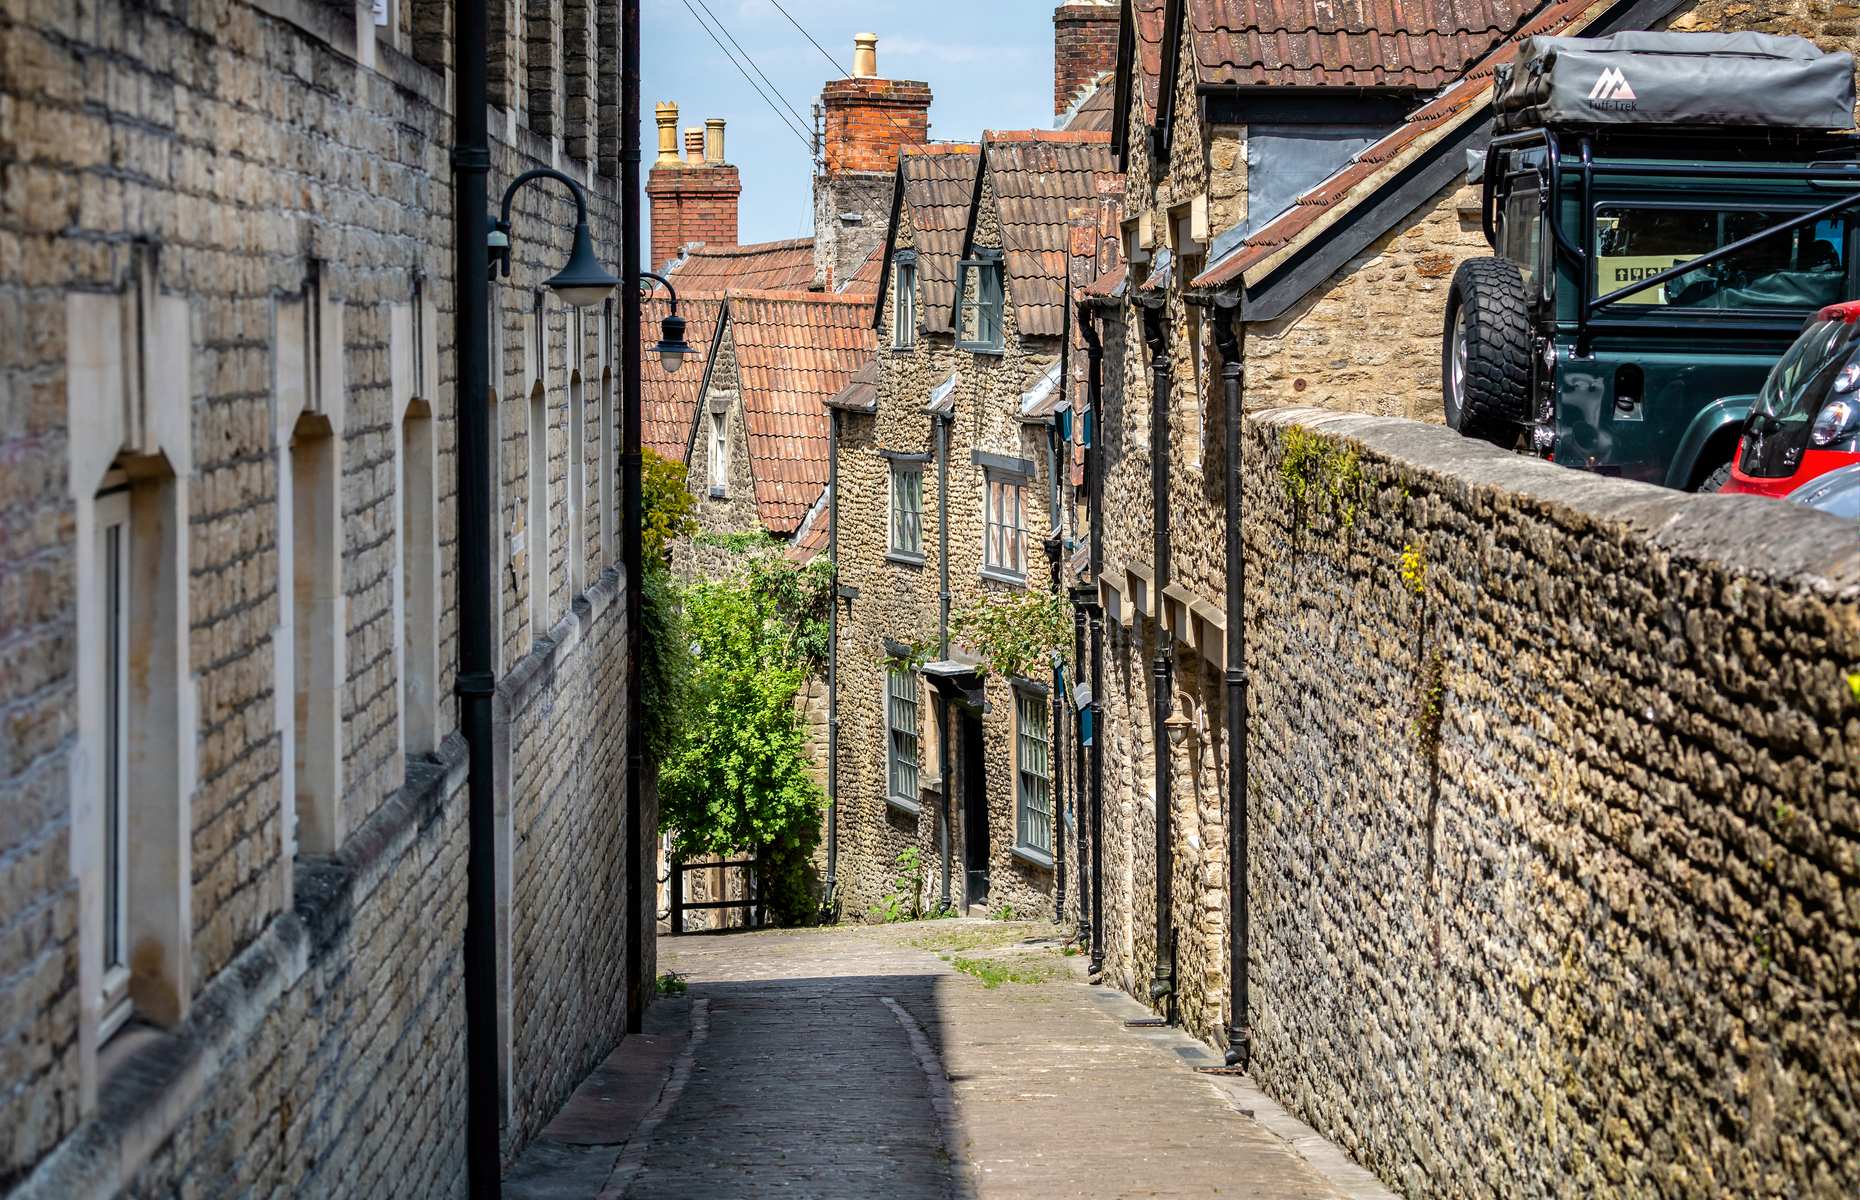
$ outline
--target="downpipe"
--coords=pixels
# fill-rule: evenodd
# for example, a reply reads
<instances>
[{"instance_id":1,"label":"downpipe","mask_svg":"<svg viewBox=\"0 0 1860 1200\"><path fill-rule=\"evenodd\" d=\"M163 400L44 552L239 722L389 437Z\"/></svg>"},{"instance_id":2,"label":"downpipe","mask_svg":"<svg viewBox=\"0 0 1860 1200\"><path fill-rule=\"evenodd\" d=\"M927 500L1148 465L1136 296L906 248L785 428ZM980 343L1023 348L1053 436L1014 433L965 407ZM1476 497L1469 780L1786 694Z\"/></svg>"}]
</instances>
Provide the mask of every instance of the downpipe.
<instances>
[{"instance_id":1,"label":"downpipe","mask_svg":"<svg viewBox=\"0 0 1860 1200\"><path fill-rule=\"evenodd\" d=\"M1064 922L1067 888L1067 876L1065 852L1064 722L1058 718L1064 711L1064 673L1062 664L1056 655L1052 667L1052 687L1049 697L1048 727L1054 734L1049 752L1052 774L1052 839L1055 875L1055 903L1053 921L1056 926ZM1063 443L1060 438L1059 424L1056 418L1049 430L1048 458L1050 482L1049 522L1050 533L1044 545L1049 559L1051 592L1056 597L1064 595L1062 584L1063 537L1061 519L1061 487L1059 475ZM1062 364L1061 387L1064 380Z\"/></svg>"},{"instance_id":2,"label":"downpipe","mask_svg":"<svg viewBox=\"0 0 1860 1200\"><path fill-rule=\"evenodd\" d=\"M841 601L838 568L838 497L837 476L840 411L830 408L830 442L828 496L829 546L829 642L827 668L827 779L828 805L826 878L820 918L821 923L831 923L837 916L837 868L838 834L837 779L839 719L837 701L838 613Z\"/></svg>"},{"instance_id":3,"label":"downpipe","mask_svg":"<svg viewBox=\"0 0 1860 1200\"><path fill-rule=\"evenodd\" d=\"M1249 697L1245 655L1244 560L1241 444L1243 363L1240 348L1240 309L1237 295L1229 305L1217 297L1213 334L1222 359L1225 429L1226 636L1225 641L1226 731L1229 759L1228 786L1228 885L1230 909L1228 1066L1250 1067L1249 986L1250 960L1248 758Z\"/></svg>"},{"instance_id":4,"label":"downpipe","mask_svg":"<svg viewBox=\"0 0 1860 1200\"><path fill-rule=\"evenodd\" d=\"M938 472L939 577L939 617L938 634L939 658L946 661L949 656L949 625L952 600L949 575L948 494L948 430L953 414L938 413L935 417ZM940 751L942 780L941 819L939 833L941 866L940 911L947 913L951 908L952 845L951 827L954 783L951 777L952 698L945 690L942 696Z\"/></svg>"},{"instance_id":5,"label":"downpipe","mask_svg":"<svg viewBox=\"0 0 1860 1200\"><path fill-rule=\"evenodd\" d=\"M1157 646L1152 667L1153 736L1155 765L1155 969L1149 992L1152 1004L1166 1003L1169 1019L1173 1021L1175 988L1172 910L1173 869L1172 844L1172 778L1167 723L1172 711L1173 645L1163 612L1163 594L1170 581L1169 399L1171 382L1166 317L1162 304L1142 308L1145 341L1152 355L1151 468L1153 488L1154 586L1150 609Z\"/></svg>"},{"instance_id":6,"label":"downpipe","mask_svg":"<svg viewBox=\"0 0 1860 1200\"><path fill-rule=\"evenodd\" d=\"M1090 955L1087 971L1094 980L1103 977L1104 945L1102 881L1103 801L1103 752L1104 732L1102 692L1103 612L1096 597L1085 612L1089 628L1091 667L1091 714L1093 733L1090 749L1091 788L1088 807L1090 859ZM1103 529L1104 423L1102 417L1102 345L1093 310L1081 301L1079 326L1087 348L1087 388L1093 427L1085 458L1091 525L1089 532L1089 569L1093 589L1099 588L1103 567Z\"/></svg>"},{"instance_id":7,"label":"downpipe","mask_svg":"<svg viewBox=\"0 0 1860 1200\"><path fill-rule=\"evenodd\" d=\"M493 785L493 700L495 676L491 607L492 588L490 487L489 352L488 190L490 161L487 115L487 0L460 0L454 33L456 110L452 157L455 208L456 340L458 352L457 480L460 547L458 581L459 631L457 684L461 727L468 746L466 905L463 952L466 1072L466 1142L468 1192L472 1200L495 1200L501 1193L498 1067L495 865L495 801Z\"/></svg>"}]
</instances>

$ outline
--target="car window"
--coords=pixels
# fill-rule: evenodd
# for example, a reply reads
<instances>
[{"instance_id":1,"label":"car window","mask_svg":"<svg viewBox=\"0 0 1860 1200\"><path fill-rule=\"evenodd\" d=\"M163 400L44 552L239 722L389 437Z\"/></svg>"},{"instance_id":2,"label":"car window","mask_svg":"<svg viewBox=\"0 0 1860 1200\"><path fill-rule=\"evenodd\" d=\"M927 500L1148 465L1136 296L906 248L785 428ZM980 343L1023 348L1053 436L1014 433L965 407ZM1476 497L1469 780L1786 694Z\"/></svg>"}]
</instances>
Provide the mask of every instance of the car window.
<instances>
[{"instance_id":1,"label":"car window","mask_svg":"<svg viewBox=\"0 0 1860 1200\"><path fill-rule=\"evenodd\" d=\"M1846 299L1848 237L1845 219L1837 217L1768 237L1738 253L1616 302L1621 305L1699 310L1809 310ZM1601 297L1799 215L1786 210L1710 210L1603 204L1596 210L1595 233L1596 296Z\"/></svg>"},{"instance_id":2,"label":"car window","mask_svg":"<svg viewBox=\"0 0 1860 1200\"><path fill-rule=\"evenodd\" d=\"M1515 189L1506 197L1502 218L1502 235L1504 255L1518 266L1528 295L1536 293L1541 253L1543 224L1539 212L1540 190L1533 187Z\"/></svg>"}]
</instances>

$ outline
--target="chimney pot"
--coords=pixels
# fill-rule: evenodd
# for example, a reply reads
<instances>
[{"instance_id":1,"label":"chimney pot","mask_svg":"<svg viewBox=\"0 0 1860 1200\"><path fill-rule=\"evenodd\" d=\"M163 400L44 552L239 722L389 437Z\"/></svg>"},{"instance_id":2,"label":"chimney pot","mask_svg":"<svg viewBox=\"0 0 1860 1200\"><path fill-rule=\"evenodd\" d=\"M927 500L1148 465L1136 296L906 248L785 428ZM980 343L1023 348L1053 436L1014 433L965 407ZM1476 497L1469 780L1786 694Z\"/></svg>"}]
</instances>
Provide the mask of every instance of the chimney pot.
<instances>
[{"instance_id":1,"label":"chimney pot","mask_svg":"<svg viewBox=\"0 0 1860 1200\"><path fill-rule=\"evenodd\" d=\"M678 161L677 138L678 105L672 102L660 102L654 107L658 133L658 148L656 164L676 165Z\"/></svg>"},{"instance_id":2,"label":"chimney pot","mask_svg":"<svg viewBox=\"0 0 1860 1200\"><path fill-rule=\"evenodd\" d=\"M876 46L878 39L876 33L865 32L855 34L855 48L853 57L852 76L856 78L872 78L876 76Z\"/></svg>"},{"instance_id":3,"label":"chimney pot","mask_svg":"<svg viewBox=\"0 0 1860 1200\"><path fill-rule=\"evenodd\" d=\"M721 165L726 161L724 136L725 130L725 121L720 118L708 118L705 124L704 157L707 164Z\"/></svg>"},{"instance_id":4,"label":"chimney pot","mask_svg":"<svg viewBox=\"0 0 1860 1200\"><path fill-rule=\"evenodd\" d=\"M684 135L685 161L687 165L701 165L704 160L704 133L702 127L694 126L685 128Z\"/></svg>"}]
</instances>

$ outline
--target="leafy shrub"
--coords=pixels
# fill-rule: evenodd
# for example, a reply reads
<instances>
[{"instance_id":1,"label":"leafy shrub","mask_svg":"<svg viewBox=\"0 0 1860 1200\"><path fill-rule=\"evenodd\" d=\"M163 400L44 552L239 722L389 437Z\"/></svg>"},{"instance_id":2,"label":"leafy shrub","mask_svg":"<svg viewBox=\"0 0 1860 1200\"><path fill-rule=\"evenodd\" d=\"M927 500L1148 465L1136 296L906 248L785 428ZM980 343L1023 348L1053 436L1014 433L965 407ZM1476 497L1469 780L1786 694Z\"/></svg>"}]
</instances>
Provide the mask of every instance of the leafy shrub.
<instances>
[{"instance_id":1,"label":"leafy shrub","mask_svg":"<svg viewBox=\"0 0 1860 1200\"><path fill-rule=\"evenodd\" d=\"M663 458L651 449L643 449L641 481L642 495L642 553L646 564L669 563L672 543L696 533L698 526L695 515L697 502L685 486L686 466L675 461Z\"/></svg>"},{"instance_id":2,"label":"leafy shrub","mask_svg":"<svg viewBox=\"0 0 1860 1200\"><path fill-rule=\"evenodd\" d=\"M977 651L993 671L1005 676L1031 677L1050 670L1054 661L1069 662L1074 631L1073 620L1064 600L1057 594L1030 589L1022 592L991 595L953 615L954 632Z\"/></svg>"}]
</instances>

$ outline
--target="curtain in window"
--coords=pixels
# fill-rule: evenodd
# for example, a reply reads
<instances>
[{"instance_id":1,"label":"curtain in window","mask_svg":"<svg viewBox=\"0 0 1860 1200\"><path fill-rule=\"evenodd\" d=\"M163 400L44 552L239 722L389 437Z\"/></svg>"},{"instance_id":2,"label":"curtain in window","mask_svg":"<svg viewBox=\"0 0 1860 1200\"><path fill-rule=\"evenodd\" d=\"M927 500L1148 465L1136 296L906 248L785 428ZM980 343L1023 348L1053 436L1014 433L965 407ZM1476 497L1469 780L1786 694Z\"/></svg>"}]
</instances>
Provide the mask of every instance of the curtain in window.
<instances>
[{"instance_id":1,"label":"curtain in window","mask_svg":"<svg viewBox=\"0 0 1860 1200\"><path fill-rule=\"evenodd\" d=\"M1050 854L1052 846L1052 818L1047 711L1044 697L1017 694L1019 805L1018 837L1021 845Z\"/></svg>"}]
</instances>

